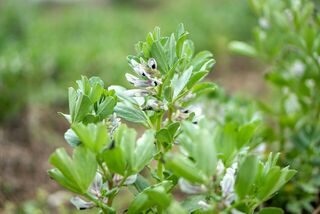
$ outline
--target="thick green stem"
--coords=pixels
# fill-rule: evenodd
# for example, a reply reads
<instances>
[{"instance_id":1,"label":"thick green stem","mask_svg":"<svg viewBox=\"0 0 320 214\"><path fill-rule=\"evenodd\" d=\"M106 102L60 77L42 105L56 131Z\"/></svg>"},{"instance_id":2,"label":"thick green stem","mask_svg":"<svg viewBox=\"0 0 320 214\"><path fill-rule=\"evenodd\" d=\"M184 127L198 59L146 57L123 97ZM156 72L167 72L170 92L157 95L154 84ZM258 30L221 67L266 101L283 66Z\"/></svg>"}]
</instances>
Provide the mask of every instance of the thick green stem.
<instances>
[{"instance_id":1,"label":"thick green stem","mask_svg":"<svg viewBox=\"0 0 320 214\"><path fill-rule=\"evenodd\" d=\"M162 182L163 178L163 164L161 158L162 160L162 147L160 142L158 141L155 143L157 144L157 148L160 153L160 158L158 159L157 168L157 175ZM156 130L157 131L159 131L161 128L161 126L163 118L164 113L161 113L157 119Z\"/></svg>"},{"instance_id":2,"label":"thick green stem","mask_svg":"<svg viewBox=\"0 0 320 214\"><path fill-rule=\"evenodd\" d=\"M109 207L110 206L111 208L113 201L113 200L115 196L115 194L113 194L109 196L108 199L107 203ZM113 180L112 179L108 181L108 187L110 191L113 187Z\"/></svg>"},{"instance_id":3,"label":"thick green stem","mask_svg":"<svg viewBox=\"0 0 320 214\"><path fill-rule=\"evenodd\" d=\"M172 116L173 110L171 106L169 106L168 113L168 119L170 123L172 120Z\"/></svg>"}]
</instances>

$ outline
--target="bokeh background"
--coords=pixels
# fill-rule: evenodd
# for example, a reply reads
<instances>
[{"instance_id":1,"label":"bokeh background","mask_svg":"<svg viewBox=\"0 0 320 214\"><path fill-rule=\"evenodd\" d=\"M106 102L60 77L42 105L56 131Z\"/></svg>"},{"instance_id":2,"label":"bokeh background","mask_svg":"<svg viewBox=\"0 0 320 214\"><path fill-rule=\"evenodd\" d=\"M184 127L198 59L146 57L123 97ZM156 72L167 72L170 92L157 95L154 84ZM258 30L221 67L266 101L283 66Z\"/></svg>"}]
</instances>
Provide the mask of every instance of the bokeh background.
<instances>
[{"instance_id":1,"label":"bokeh background","mask_svg":"<svg viewBox=\"0 0 320 214\"><path fill-rule=\"evenodd\" d=\"M246 0L88 0L1 0L0 5L0 213L66 213L75 212L68 203L69 193L64 192L48 177L46 170L51 166L46 162L50 154L57 146L66 146L63 136L68 124L56 113L60 111L67 112L67 88L83 75L91 76L98 75L108 84L117 84L126 85L123 74L129 70L126 59L127 55L134 53L134 44L145 37L155 26L160 26L164 34L174 31L179 23L183 22L196 46L196 50L210 50L214 55L217 63L209 78L225 88L228 93L245 93L250 96L261 96L265 90L261 66L259 62L232 55L227 49L229 41L236 40L250 41L253 26L257 24L256 20L250 10Z\"/></svg>"}]
</instances>

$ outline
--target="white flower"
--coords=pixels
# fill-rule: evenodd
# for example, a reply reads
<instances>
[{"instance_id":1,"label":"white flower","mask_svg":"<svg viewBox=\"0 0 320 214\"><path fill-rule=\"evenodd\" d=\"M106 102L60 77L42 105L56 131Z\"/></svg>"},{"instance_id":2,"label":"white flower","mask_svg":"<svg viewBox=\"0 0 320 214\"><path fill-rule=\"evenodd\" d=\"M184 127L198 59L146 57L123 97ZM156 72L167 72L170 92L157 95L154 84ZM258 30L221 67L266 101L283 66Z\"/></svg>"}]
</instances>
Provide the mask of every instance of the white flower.
<instances>
[{"instance_id":1,"label":"white flower","mask_svg":"<svg viewBox=\"0 0 320 214\"><path fill-rule=\"evenodd\" d=\"M101 190L103 183L102 179L102 175L98 172L97 172L95 177L89 189L90 192L95 195L99 197L101 196Z\"/></svg>"},{"instance_id":2,"label":"white flower","mask_svg":"<svg viewBox=\"0 0 320 214\"><path fill-rule=\"evenodd\" d=\"M269 21L264 17L262 18L260 18L258 22L259 22L260 27L264 29L268 29L270 26Z\"/></svg>"},{"instance_id":3,"label":"white flower","mask_svg":"<svg viewBox=\"0 0 320 214\"><path fill-rule=\"evenodd\" d=\"M77 209L82 210L88 209L96 206L95 205L93 202L88 202L84 200L77 196L73 197L70 200L70 201Z\"/></svg>"},{"instance_id":4,"label":"white flower","mask_svg":"<svg viewBox=\"0 0 320 214\"><path fill-rule=\"evenodd\" d=\"M147 110L152 110L157 111L161 109L167 110L167 106L165 105L160 101L153 99L149 99L146 104L144 108L142 109Z\"/></svg>"},{"instance_id":5,"label":"white flower","mask_svg":"<svg viewBox=\"0 0 320 214\"><path fill-rule=\"evenodd\" d=\"M305 85L309 88L311 89L314 88L315 84L315 81L313 79L309 79L305 81Z\"/></svg>"},{"instance_id":6,"label":"white flower","mask_svg":"<svg viewBox=\"0 0 320 214\"><path fill-rule=\"evenodd\" d=\"M133 69L138 75L146 77L150 79L151 77L146 70L146 67L141 64L137 62L133 59L131 59L130 64Z\"/></svg>"},{"instance_id":7,"label":"white flower","mask_svg":"<svg viewBox=\"0 0 320 214\"><path fill-rule=\"evenodd\" d=\"M178 182L180 188L182 192L189 194L196 194L201 193L207 190L206 189L203 185L196 185L192 184L184 179L182 178L180 178Z\"/></svg>"},{"instance_id":8,"label":"white flower","mask_svg":"<svg viewBox=\"0 0 320 214\"><path fill-rule=\"evenodd\" d=\"M282 93L286 95L290 94L289 93L289 88L287 87L283 87L282 89Z\"/></svg>"},{"instance_id":9,"label":"white flower","mask_svg":"<svg viewBox=\"0 0 320 214\"><path fill-rule=\"evenodd\" d=\"M135 175L128 176L124 182L125 185L129 185L134 183L135 182L137 178L137 174L133 174ZM118 174L115 174L113 178L114 184L115 182L118 186L120 183L121 181L122 183L123 178L124 177Z\"/></svg>"},{"instance_id":10,"label":"white flower","mask_svg":"<svg viewBox=\"0 0 320 214\"><path fill-rule=\"evenodd\" d=\"M293 20L293 15L291 11L289 10L291 9L285 9L285 11L284 11L286 16L287 16L288 19L291 23Z\"/></svg>"},{"instance_id":11,"label":"white flower","mask_svg":"<svg viewBox=\"0 0 320 214\"><path fill-rule=\"evenodd\" d=\"M218 176L222 175L223 171L224 173L225 167L221 159L219 159L217 165L217 167L216 171L217 169L217 174Z\"/></svg>"},{"instance_id":12,"label":"white flower","mask_svg":"<svg viewBox=\"0 0 320 214\"><path fill-rule=\"evenodd\" d=\"M292 114L300 110L300 104L299 104L297 96L295 94L291 93L285 101L284 105L285 107L285 109L288 114Z\"/></svg>"},{"instance_id":13,"label":"white flower","mask_svg":"<svg viewBox=\"0 0 320 214\"><path fill-rule=\"evenodd\" d=\"M159 85L163 83L159 80L155 79L142 80L135 76L128 73L126 73L125 76L128 82L135 86L136 87L154 87Z\"/></svg>"},{"instance_id":14,"label":"white flower","mask_svg":"<svg viewBox=\"0 0 320 214\"><path fill-rule=\"evenodd\" d=\"M123 93L127 96L143 97L144 97L150 94L150 91L145 89L129 89L131 90L127 90Z\"/></svg>"},{"instance_id":15,"label":"white flower","mask_svg":"<svg viewBox=\"0 0 320 214\"><path fill-rule=\"evenodd\" d=\"M224 202L226 205L230 205L235 199L234 187L235 183L235 173L238 166L237 162L233 163L231 167L227 168L226 173L220 183L220 186L222 191L222 195L224 198Z\"/></svg>"},{"instance_id":16,"label":"white flower","mask_svg":"<svg viewBox=\"0 0 320 214\"><path fill-rule=\"evenodd\" d=\"M198 204L202 209L207 210L211 207L209 204L202 200L201 199L198 203Z\"/></svg>"},{"instance_id":17,"label":"white flower","mask_svg":"<svg viewBox=\"0 0 320 214\"><path fill-rule=\"evenodd\" d=\"M157 69L157 63L155 59L154 58L150 58L148 61L148 64L149 68L153 69Z\"/></svg>"},{"instance_id":18,"label":"white flower","mask_svg":"<svg viewBox=\"0 0 320 214\"><path fill-rule=\"evenodd\" d=\"M299 60L296 60L292 65L290 69L290 72L294 75L299 77L303 76L303 75L305 71L305 67L304 63Z\"/></svg>"},{"instance_id":19,"label":"white flower","mask_svg":"<svg viewBox=\"0 0 320 214\"><path fill-rule=\"evenodd\" d=\"M238 162L234 162L231 167L232 169L237 170L238 166Z\"/></svg>"},{"instance_id":20,"label":"white flower","mask_svg":"<svg viewBox=\"0 0 320 214\"><path fill-rule=\"evenodd\" d=\"M292 0L291 2L292 4L292 8L296 10L300 10L301 6L301 0Z\"/></svg>"},{"instance_id":21,"label":"white flower","mask_svg":"<svg viewBox=\"0 0 320 214\"><path fill-rule=\"evenodd\" d=\"M267 148L267 147L265 143L261 143L262 144L258 144L260 145L258 146L253 150L257 153L263 155L265 152Z\"/></svg>"},{"instance_id":22,"label":"white flower","mask_svg":"<svg viewBox=\"0 0 320 214\"><path fill-rule=\"evenodd\" d=\"M197 123L203 118L202 110L201 106L193 106L183 109L180 110L182 111L177 111L176 118L178 120L183 120L188 118L191 114L192 113L194 113L194 116L192 122L196 124Z\"/></svg>"},{"instance_id":23,"label":"white flower","mask_svg":"<svg viewBox=\"0 0 320 214\"><path fill-rule=\"evenodd\" d=\"M234 169L230 167L231 168L227 168L226 173L221 182L220 181L220 185L222 190L223 197L225 197L229 195L229 194L234 192L235 176L235 171Z\"/></svg>"},{"instance_id":24,"label":"white flower","mask_svg":"<svg viewBox=\"0 0 320 214\"><path fill-rule=\"evenodd\" d=\"M133 184L137 179L137 174L136 174L129 176L126 180L124 184L127 185Z\"/></svg>"}]
</instances>

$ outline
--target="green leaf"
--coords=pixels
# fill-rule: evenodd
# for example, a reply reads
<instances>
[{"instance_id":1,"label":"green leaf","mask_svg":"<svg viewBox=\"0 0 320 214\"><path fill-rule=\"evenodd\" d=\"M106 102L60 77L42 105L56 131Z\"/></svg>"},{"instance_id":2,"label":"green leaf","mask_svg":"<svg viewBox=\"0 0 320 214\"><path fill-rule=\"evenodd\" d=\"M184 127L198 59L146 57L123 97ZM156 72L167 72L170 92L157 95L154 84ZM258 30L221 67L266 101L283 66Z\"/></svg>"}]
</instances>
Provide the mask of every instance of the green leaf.
<instances>
[{"instance_id":1,"label":"green leaf","mask_svg":"<svg viewBox=\"0 0 320 214\"><path fill-rule=\"evenodd\" d=\"M167 73L169 69L168 66L167 61L168 63L166 56L165 51L160 42L161 41L157 41L153 43L151 49L151 55L156 59L158 66L158 70L163 74Z\"/></svg>"},{"instance_id":2,"label":"green leaf","mask_svg":"<svg viewBox=\"0 0 320 214\"><path fill-rule=\"evenodd\" d=\"M168 154L165 158L166 162L165 164L167 168L173 171L173 173L179 176L183 177L191 182L196 183L204 183L207 179L205 175L200 171L192 161L186 158L179 154L175 154L175 155Z\"/></svg>"},{"instance_id":3,"label":"green leaf","mask_svg":"<svg viewBox=\"0 0 320 214\"><path fill-rule=\"evenodd\" d=\"M246 56L253 57L257 56L257 52L255 48L252 46L246 43L238 41L234 41L229 44L229 50L230 50L235 53Z\"/></svg>"},{"instance_id":4,"label":"green leaf","mask_svg":"<svg viewBox=\"0 0 320 214\"><path fill-rule=\"evenodd\" d=\"M93 77L90 77L89 82L91 86L95 85L99 85L103 88L104 88L104 84L103 80L99 77L95 76L91 76Z\"/></svg>"},{"instance_id":5,"label":"green leaf","mask_svg":"<svg viewBox=\"0 0 320 214\"><path fill-rule=\"evenodd\" d=\"M173 65L175 61L176 55L176 48L175 50L176 43L174 34L172 33L168 41L167 53L168 65L170 69Z\"/></svg>"},{"instance_id":6,"label":"green leaf","mask_svg":"<svg viewBox=\"0 0 320 214\"><path fill-rule=\"evenodd\" d=\"M163 129L159 130L156 134L156 138L158 142L163 143L170 143L172 139L172 137L170 133L167 129Z\"/></svg>"},{"instance_id":7,"label":"green leaf","mask_svg":"<svg viewBox=\"0 0 320 214\"><path fill-rule=\"evenodd\" d=\"M114 112L114 109L116 105L116 100L112 97L107 97L101 101L97 103L97 109L96 114L101 118L99 119L104 119L108 116Z\"/></svg>"},{"instance_id":8,"label":"green leaf","mask_svg":"<svg viewBox=\"0 0 320 214\"><path fill-rule=\"evenodd\" d=\"M181 55L181 57L185 58L188 62L190 61L193 56L194 52L194 45L192 41L190 40L186 40L183 44Z\"/></svg>"},{"instance_id":9,"label":"green leaf","mask_svg":"<svg viewBox=\"0 0 320 214\"><path fill-rule=\"evenodd\" d=\"M204 78L209 72L207 71L199 71L201 72L197 72L192 75L187 84L187 88L190 89L198 82Z\"/></svg>"},{"instance_id":10,"label":"green leaf","mask_svg":"<svg viewBox=\"0 0 320 214\"><path fill-rule=\"evenodd\" d=\"M115 145L115 146L105 151L102 155L102 157L104 161L107 165L109 170L113 172L115 172L123 176L126 176L127 167L126 158L122 151L120 147ZM113 145L112 143L111 145Z\"/></svg>"},{"instance_id":11,"label":"green leaf","mask_svg":"<svg viewBox=\"0 0 320 214\"><path fill-rule=\"evenodd\" d=\"M183 49L184 44L188 37L188 33L186 32L183 33L183 34L179 36L177 41L176 48L176 55L179 57L177 58L181 58L182 57Z\"/></svg>"},{"instance_id":12,"label":"green leaf","mask_svg":"<svg viewBox=\"0 0 320 214\"><path fill-rule=\"evenodd\" d=\"M73 192L78 194L82 194L83 193L81 189L76 183L71 180L67 179L58 169L55 168L53 169L48 170L48 173L50 177L63 187Z\"/></svg>"},{"instance_id":13,"label":"green leaf","mask_svg":"<svg viewBox=\"0 0 320 214\"><path fill-rule=\"evenodd\" d=\"M173 94L173 90L171 86L167 86L166 88L165 86L164 93L164 97L169 103L172 102Z\"/></svg>"},{"instance_id":14,"label":"green leaf","mask_svg":"<svg viewBox=\"0 0 320 214\"><path fill-rule=\"evenodd\" d=\"M104 123L92 124L85 125L81 123L71 125L72 129L76 134L79 138L82 143L93 152L98 153L105 147L109 145L111 141L109 137L107 128L105 124Z\"/></svg>"},{"instance_id":15,"label":"green leaf","mask_svg":"<svg viewBox=\"0 0 320 214\"><path fill-rule=\"evenodd\" d=\"M168 207L170 205L171 201L171 197L167 192L165 188L161 186L162 187L155 188L151 188L147 191L145 191L145 192L151 200L155 202L157 206L164 208Z\"/></svg>"},{"instance_id":16,"label":"green leaf","mask_svg":"<svg viewBox=\"0 0 320 214\"><path fill-rule=\"evenodd\" d=\"M155 152L155 143L154 132L151 130L147 130L139 140L138 138L137 144L135 150L135 166L134 170L137 172L141 171L147 164L149 164L152 159Z\"/></svg>"},{"instance_id":17,"label":"green leaf","mask_svg":"<svg viewBox=\"0 0 320 214\"><path fill-rule=\"evenodd\" d=\"M175 123L170 123L172 124L168 125L167 129L172 137L173 137L177 134L176 133L178 130L180 126L180 122L173 122Z\"/></svg>"},{"instance_id":18,"label":"green leaf","mask_svg":"<svg viewBox=\"0 0 320 214\"><path fill-rule=\"evenodd\" d=\"M141 211L145 210L153 206L154 204L154 202L150 200L147 194L144 194L144 192L140 192L142 193L138 194L130 204L128 210L127 214L134 214L141 213Z\"/></svg>"},{"instance_id":19,"label":"green leaf","mask_svg":"<svg viewBox=\"0 0 320 214\"><path fill-rule=\"evenodd\" d=\"M181 74L181 76L180 77L177 73L172 80L171 85L174 91L173 94L173 98L176 98L180 93L186 86L191 76L193 69L193 67L191 66Z\"/></svg>"},{"instance_id":20,"label":"green leaf","mask_svg":"<svg viewBox=\"0 0 320 214\"><path fill-rule=\"evenodd\" d=\"M114 139L109 149L104 152L103 155L104 160L111 171L119 174L123 176L128 176L134 173L132 169L134 162L135 155L134 152L136 133L134 129L130 129L124 124L117 128L114 134Z\"/></svg>"},{"instance_id":21,"label":"green leaf","mask_svg":"<svg viewBox=\"0 0 320 214\"><path fill-rule=\"evenodd\" d=\"M72 122L81 122L89 112L90 114L92 110L92 104L88 96L84 95L82 92L78 92L78 94L73 88L69 88L69 109L71 117Z\"/></svg>"},{"instance_id":22,"label":"green leaf","mask_svg":"<svg viewBox=\"0 0 320 214\"><path fill-rule=\"evenodd\" d=\"M213 58L213 56L211 52L207 51L202 51L197 54L196 54L194 58L192 59L191 64L194 68L195 71L202 71L201 69L204 64L205 64ZM203 70L210 70L211 68L212 67L208 67Z\"/></svg>"},{"instance_id":23,"label":"green leaf","mask_svg":"<svg viewBox=\"0 0 320 214\"><path fill-rule=\"evenodd\" d=\"M283 214L284 212L282 209L273 207L267 207L269 208L264 208L260 210L258 214Z\"/></svg>"},{"instance_id":24,"label":"green leaf","mask_svg":"<svg viewBox=\"0 0 320 214\"><path fill-rule=\"evenodd\" d=\"M109 169L113 172L115 172L124 176L129 176L135 174L139 172L152 160L155 150L154 137L154 133L152 130L148 130L136 141L136 131L127 127L126 125L122 125L114 132L114 140L109 149L103 153L103 157Z\"/></svg>"},{"instance_id":25,"label":"green leaf","mask_svg":"<svg viewBox=\"0 0 320 214\"><path fill-rule=\"evenodd\" d=\"M154 206L158 206L162 209L163 209L169 206L171 201L171 197L168 193L168 191L172 188L173 184L169 181L164 181L162 182L157 184L146 188L140 193L139 193L131 203L128 208L128 214L132 214L141 213L141 212Z\"/></svg>"},{"instance_id":26,"label":"green leaf","mask_svg":"<svg viewBox=\"0 0 320 214\"><path fill-rule=\"evenodd\" d=\"M57 149L50 157L49 161L52 165L56 167L56 169L49 170L49 175L59 183L59 184L72 191L79 194L84 194L87 190L95 176L97 168L97 164L95 155L89 150L81 146L75 147L72 160L66 152L65 149L61 148Z\"/></svg>"},{"instance_id":27,"label":"green leaf","mask_svg":"<svg viewBox=\"0 0 320 214\"><path fill-rule=\"evenodd\" d=\"M257 157L255 156L248 156L240 166L239 169L236 179L235 188L237 194L240 199L241 199L245 198L248 193L250 193L258 172L258 166L259 162Z\"/></svg>"},{"instance_id":28,"label":"green leaf","mask_svg":"<svg viewBox=\"0 0 320 214\"><path fill-rule=\"evenodd\" d=\"M137 134L135 130L127 127L125 124L122 124L115 132L114 134L115 146L120 148L122 151L123 156L125 159L126 164L126 168L130 171L131 174L133 174L132 169L134 167L135 161L135 143Z\"/></svg>"},{"instance_id":29,"label":"green leaf","mask_svg":"<svg viewBox=\"0 0 320 214\"><path fill-rule=\"evenodd\" d=\"M87 95L90 99L92 103L93 103L97 102L100 98L102 94L104 89L103 88L99 83L94 83L90 89L89 95L88 93Z\"/></svg>"},{"instance_id":30,"label":"green leaf","mask_svg":"<svg viewBox=\"0 0 320 214\"><path fill-rule=\"evenodd\" d=\"M142 110L137 107L127 105L123 103L118 103L115 108L115 111L119 117L121 117L126 120L131 122L140 123L146 126L148 126L148 119L146 115Z\"/></svg>"},{"instance_id":31,"label":"green leaf","mask_svg":"<svg viewBox=\"0 0 320 214\"><path fill-rule=\"evenodd\" d=\"M217 126L213 131L213 140L216 146L217 152L220 156L225 162L225 163L230 164L233 160L236 153L237 145L237 125L233 123L226 123L223 127Z\"/></svg>"},{"instance_id":32,"label":"green leaf","mask_svg":"<svg viewBox=\"0 0 320 214\"><path fill-rule=\"evenodd\" d=\"M174 201L173 200L167 210L168 213L183 214L187 214L188 212L187 213L185 209L184 211L184 209L178 202Z\"/></svg>"},{"instance_id":33,"label":"green leaf","mask_svg":"<svg viewBox=\"0 0 320 214\"><path fill-rule=\"evenodd\" d=\"M268 199L286 183L296 174L296 170L291 170L287 167L284 168L280 170L280 167L276 166L272 166L265 176L263 177L262 186L259 190L258 193L258 197L262 202Z\"/></svg>"},{"instance_id":34,"label":"green leaf","mask_svg":"<svg viewBox=\"0 0 320 214\"><path fill-rule=\"evenodd\" d=\"M137 177L137 178L133 185L134 185L138 192L142 192L142 191L150 186L150 185L146 179L142 176L139 173Z\"/></svg>"},{"instance_id":35,"label":"green leaf","mask_svg":"<svg viewBox=\"0 0 320 214\"><path fill-rule=\"evenodd\" d=\"M263 178L263 180L261 188L259 188L257 196L262 202L268 199L278 188L277 184L281 175L281 172L280 167L276 166L272 166L270 170Z\"/></svg>"},{"instance_id":36,"label":"green leaf","mask_svg":"<svg viewBox=\"0 0 320 214\"><path fill-rule=\"evenodd\" d=\"M202 83L196 84L192 89L192 93L198 94L207 93L213 91L217 88L217 85L213 83L209 82L204 82Z\"/></svg>"},{"instance_id":37,"label":"green leaf","mask_svg":"<svg viewBox=\"0 0 320 214\"><path fill-rule=\"evenodd\" d=\"M203 172L209 177L213 176L215 172L217 160L216 151L216 149L211 137L210 133L206 130L202 130L200 135L197 136L197 139L194 139L195 147L194 158L196 162L197 168L202 170L201 171Z\"/></svg>"},{"instance_id":38,"label":"green leaf","mask_svg":"<svg viewBox=\"0 0 320 214\"><path fill-rule=\"evenodd\" d=\"M259 122L253 122L244 125L240 127L238 136L237 145L238 149L241 149L243 146L248 144L256 132L259 124Z\"/></svg>"},{"instance_id":39,"label":"green leaf","mask_svg":"<svg viewBox=\"0 0 320 214\"><path fill-rule=\"evenodd\" d=\"M200 123L200 127L195 125L190 122L186 121L182 123L182 132L179 137L179 141L184 150L188 152L188 156L190 156L194 162L198 170L205 174L207 177L211 177L215 173L217 158L216 153L216 149L212 138L212 134L204 127L207 125Z\"/></svg>"},{"instance_id":40,"label":"green leaf","mask_svg":"<svg viewBox=\"0 0 320 214\"><path fill-rule=\"evenodd\" d=\"M176 37L179 38L185 33L185 31L183 23L180 23L178 26L177 30L176 31Z\"/></svg>"}]
</instances>

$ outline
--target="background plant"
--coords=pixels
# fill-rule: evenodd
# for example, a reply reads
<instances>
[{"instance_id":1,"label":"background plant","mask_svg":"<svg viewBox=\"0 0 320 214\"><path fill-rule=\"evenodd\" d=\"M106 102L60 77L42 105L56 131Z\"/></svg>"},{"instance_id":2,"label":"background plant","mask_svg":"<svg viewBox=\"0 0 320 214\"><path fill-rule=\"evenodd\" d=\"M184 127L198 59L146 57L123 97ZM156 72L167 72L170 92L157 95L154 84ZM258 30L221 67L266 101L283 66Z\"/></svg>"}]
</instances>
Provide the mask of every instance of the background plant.
<instances>
[{"instance_id":1,"label":"background plant","mask_svg":"<svg viewBox=\"0 0 320 214\"><path fill-rule=\"evenodd\" d=\"M319 189L320 185L319 174L319 164L320 102L319 98L320 44L320 23L319 14L315 9L315 5L310 1L249 1L253 10L259 18L259 25L254 30L254 44L250 45L239 42L231 42L231 48L240 53L258 58L267 65L265 80L273 85L272 102L263 102L260 106L264 113L266 119L270 121L269 135L273 141L277 142L276 147L284 152L280 162L285 165L289 164L294 168L304 171L296 177L269 203L284 207L291 213L311 212L315 209L315 205L319 203Z\"/></svg>"},{"instance_id":2,"label":"background plant","mask_svg":"<svg viewBox=\"0 0 320 214\"><path fill-rule=\"evenodd\" d=\"M36 191L39 187L46 190L48 194L45 202L52 212L58 212L56 205L51 203L51 198L61 191L58 185L51 181L46 172L49 166L46 159L57 147L66 146L63 142L63 134L67 128L67 124L57 116L56 111L67 112L67 94L64 90L83 74L88 76L97 75L106 81L106 85L115 84L130 85L125 80L124 73L128 71L129 67L125 60L127 53L133 51L133 43L155 25L165 26L165 33L173 31L180 22L188 22L188 29L193 32L192 38L196 43L197 51L202 49L215 50L215 57L219 62L216 67L215 73L210 75L211 79L222 71L220 79L230 79L225 76L234 76L230 71L232 67L237 67L237 71L246 71L247 67L245 62L239 61L235 57L231 57L226 50L227 41L231 38L249 39L249 31L253 18L245 1L221 0L201 0L196 2L191 0L161 1L157 3L145 4L141 1L132 1L132 5L120 4L115 4L111 1L92 0L88 1L49 0L29 1L9 0L0 2L0 141L0 212L4 212L7 203L14 206L16 212L27 212L24 205L36 197ZM115 207L125 207L130 199L131 194L127 194L114 202ZM64 205L67 209L73 206L67 201ZM227 87L233 80L229 80L223 85ZM224 20L223 26L220 20Z\"/></svg>"},{"instance_id":3,"label":"background plant","mask_svg":"<svg viewBox=\"0 0 320 214\"><path fill-rule=\"evenodd\" d=\"M148 34L146 40L136 44L137 55L128 57L129 64L132 68L134 75L127 73L125 78L136 88L128 89L118 86L105 87L101 79L94 77L88 79L84 76L77 83L77 88L69 88L69 114L62 114L72 127L65 133L65 139L74 148L72 157L63 149L57 149L48 160L56 168L49 170L49 175L62 186L82 197L75 197L70 200L79 209L98 207L102 213L116 213L112 202L122 188L128 188L135 195L128 207L127 213L143 213L147 212L158 213L189 213L193 212L206 213L227 213L232 212L253 213L262 203L268 199L296 173L287 167L281 168L276 165L279 155L270 155L265 164L257 156L250 154L250 145L257 142L255 135L260 122L255 120L242 124L231 122L218 126L200 118L199 112L193 104L201 94L216 89L216 84L200 81L208 74L215 62L210 52L204 51L195 54L193 42L188 37L188 33L181 24L175 33L165 37L160 35L160 30L157 26L153 32ZM136 131L121 123L119 118L143 125L146 129L140 138L136 139ZM172 191L177 184L183 192L194 195L179 203L173 198ZM281 209L273 208L264 208L260 212L282 213ZM140 172L145 169L144 175ZM155 160L155 165L150 161Z\"/></svg>"}]
</instances>

